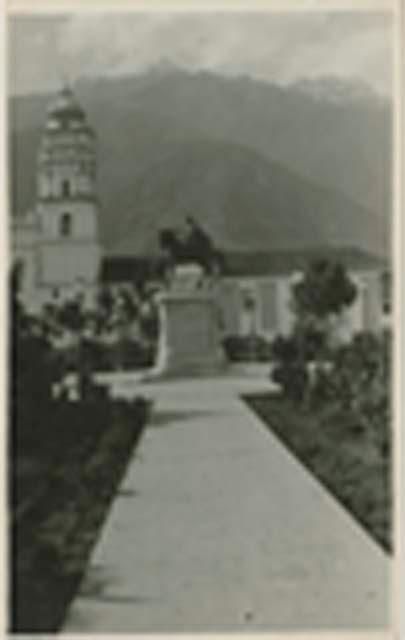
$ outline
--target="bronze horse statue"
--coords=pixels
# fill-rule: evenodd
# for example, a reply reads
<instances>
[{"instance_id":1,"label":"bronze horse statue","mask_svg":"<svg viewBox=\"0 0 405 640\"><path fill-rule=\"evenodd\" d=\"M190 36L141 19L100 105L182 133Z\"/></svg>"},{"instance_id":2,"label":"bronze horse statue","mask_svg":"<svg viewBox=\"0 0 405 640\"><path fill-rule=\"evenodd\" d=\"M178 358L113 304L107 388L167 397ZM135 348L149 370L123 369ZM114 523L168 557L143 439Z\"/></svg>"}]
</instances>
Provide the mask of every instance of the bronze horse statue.
<instances>
[{"instance_id":1,"label":"bronze horse statue","mask_svg":"<svg viewBox=\"0 0 405 640\"><path fill-rule=\"evenodd\" d=\"M167 228L160 231L160 247L168 256L170 266L194 262L201 266L206 275L214 275L222 272L224 267L224 258L222 253L215 248L211 239L206 232L201 229L194 221L191 221L191 230L189 234L185 239L179 238L175 230Z\"/></svg>"}]
</instances>

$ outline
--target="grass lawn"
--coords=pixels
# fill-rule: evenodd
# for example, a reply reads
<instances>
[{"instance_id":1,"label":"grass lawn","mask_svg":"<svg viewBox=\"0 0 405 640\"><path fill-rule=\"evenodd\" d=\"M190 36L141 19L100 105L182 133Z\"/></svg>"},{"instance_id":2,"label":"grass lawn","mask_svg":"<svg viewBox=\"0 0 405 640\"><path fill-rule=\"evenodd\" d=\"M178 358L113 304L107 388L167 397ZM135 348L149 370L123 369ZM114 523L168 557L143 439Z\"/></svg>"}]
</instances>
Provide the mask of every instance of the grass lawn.
<instances>
[{"instance_id":1,"label":"grass lawn","mask_svg":"<svg viewBox=\"0 0 405 640\"><path fill-rule=\"evenodd\" d=\"M51 403L41 411L42 421L32 420L32 415L22 409L14 416L10 447L10 574L9 630L13 633L55 633L60 628L67 608L76 591L92 548L129 460L139 440L147 416L147 406L143 401L127 402L111 402L107 400L100 402L71 404Z\"/></svg>"},{"instance_id":2,"label":"grass lawn","mask_svg":"<svg viewBox=\"0 0 405 640\"><path fill-rule=\"evenodd\" d=\"M331 408L316 411L298 409L280 396L269 394L244 396L244 400L255 411L262 421L296 456L348 510L379 544L387 551L392 550L391 535L391 458L389 447L383 447L369 434L356 427L348 415ZM388 428L385 424L380 429Z\"/></svg>"}]
</instances>

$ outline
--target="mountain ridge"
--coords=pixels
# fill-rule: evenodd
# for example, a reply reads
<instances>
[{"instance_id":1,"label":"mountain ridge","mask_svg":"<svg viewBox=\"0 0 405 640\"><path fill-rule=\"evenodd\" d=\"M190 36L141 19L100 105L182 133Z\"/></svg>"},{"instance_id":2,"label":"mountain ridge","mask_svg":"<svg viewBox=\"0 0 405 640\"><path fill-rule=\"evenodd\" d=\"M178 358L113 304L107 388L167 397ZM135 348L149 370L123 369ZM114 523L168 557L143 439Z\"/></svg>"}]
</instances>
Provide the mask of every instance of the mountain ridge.
<instances>
[{"instance_id":1,"label":"mountain ridge","mask_svg":"<svg viewBox=\"0 0 405 640\"><path fill-rule=\"evenodd\" d=\"M137 215L135 221L128 220L126 212L136 200L139 210L150 207L144 193L145 189L154 192L155 207L168 205L155 192L162 188L162 168L157 179L153 167L160 167L164 153L168 158L180 146L205 148L216 144L229 145L228 151L223 153L223 162L230 162L236 148L242 149L249 163L260 164L263 172L277 172L277 167L293 174L290 182L306 181L303 191L308 195L310 189L325 189L328 197L341 199L341 208L347 207L363 220L363 234L379 252L386 246L389 233L391 154L391 116L389 106L369 99L353 104L353 99L337 104L310 95L298 88L283 87L245 78L224 78L208 72L196 74L163 70L152 76L82 80L77 85L77 93L97 134L98 142L100 200L103 206L102 220L103 236L107 238L117 225L128 229L132 223L144 228L148 224ZM35 156L45 118L49 96L37 96L12 98L10 112L11 126L10 151L13 164L11 192L14 213L21 213L33 205L35 188ZM217 189L217 196L235 201L239 183L244 185L239 197L250 210L258 200L263 208L263 189L256 185L258 193L253 195L248 180L239 166L239 180L228 173L223 191ZM342 234L336 227L343 222L337 217L334 224L327 222L331 235L328 242L337 242ZM364 246L358 222L345 215L345 224L349 230L354 227L360 243ZM178 206L184 186L179 177L171 176L179 193L175 199ZM204 161L199 170L206 173L205 183L216 182ZM201 199L220 212L220 202L211 202L207 195L201 194ZM296 225L298 213L290 208L292 234ZM371 239L368 227L375 228L382 237ZM166 161L186 165L181 153L176 160ZM197 170L200 161L198 154L191 153ZM268 192L269 206L275 206L272 197ZM223 175L221 165L217 163L218 174Z\"/></svg>"},{"instance_id":2,"label":"mountain ridge","mask_svg":"<svg viewBox=\"0 0 405 640\"><path fill-rule=\"evenodd\" d=\"M117 252L122 253L124 244L127 253L156 252L159 229L166 226L181 227L187 215L194 215L224 249L241 250L312 246L315 238L321 243L327 243L332 236L337 244L347 244L356 239L358 246L368 250L370 246L379 253L379 236L381 229L369 223L374 217L367 209L353 202L344 195L325 187L320 187L269 161L256 152L239 145L200 139L192 142L178 143L164 154L135 181L126 207L121 208L119 228L111 218L104 223L107 241L105 245L108 251L115 245Z\"/></svg>"}]
</instances>

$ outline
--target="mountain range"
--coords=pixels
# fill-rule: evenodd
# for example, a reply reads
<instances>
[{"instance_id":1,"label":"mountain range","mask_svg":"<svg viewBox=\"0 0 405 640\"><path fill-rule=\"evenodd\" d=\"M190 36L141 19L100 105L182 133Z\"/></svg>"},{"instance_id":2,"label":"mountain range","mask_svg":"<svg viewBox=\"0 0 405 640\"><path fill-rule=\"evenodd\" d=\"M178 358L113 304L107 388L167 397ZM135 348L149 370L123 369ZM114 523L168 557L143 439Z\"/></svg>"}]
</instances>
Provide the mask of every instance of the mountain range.
<instances>
[{"instance_id":1,"label":"mountain range","mask_svg":"<svg viewBox=\"0 0 405 640\"><path fill-rule=\"evenodd\" d=\"M332 78L318 81L305 81L284 87L243 77L229 78L206 72L190 73L174 69L157 69L140 76L88 79L78 82L75 91L97 133L101 214L101 237L107 251L122 253L147 253L155 248L159 229L183 223L185 215L193 214L224 248L269 250L273 248L350 245L381 254L387 252L390 227L391 195L391 104L358 82L343 83ZM35 156L51 95L31 95L10 97L11 200L14 216L33 206L35 195Z\"/></svg>"}]
</instances>

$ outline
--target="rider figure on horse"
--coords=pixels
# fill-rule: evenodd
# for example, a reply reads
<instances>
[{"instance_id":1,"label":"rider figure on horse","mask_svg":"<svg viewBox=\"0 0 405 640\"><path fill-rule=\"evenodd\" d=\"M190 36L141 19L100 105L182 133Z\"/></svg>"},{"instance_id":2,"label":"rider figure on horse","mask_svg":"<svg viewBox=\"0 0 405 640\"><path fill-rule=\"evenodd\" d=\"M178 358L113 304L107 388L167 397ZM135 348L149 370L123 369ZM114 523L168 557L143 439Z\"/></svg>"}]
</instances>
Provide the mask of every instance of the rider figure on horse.
<instances>
[{"instance_id":1,"label":"rider figure on horse","mask_svg":"<svg viewBox=\"0 0 405 640\"><path fill-rule=\"evenodd\" d=\"M222 267L222 256L220 252L216 250L210 236L202 228L193 217L189 216L186 219L186 226L184 234L179 234L171 229L162 230L160 237L161 248L168 252L172 263L177 264L189 262L196 262L203 268L205 273L211 275Z\"/></svg>"}]
</instances>

